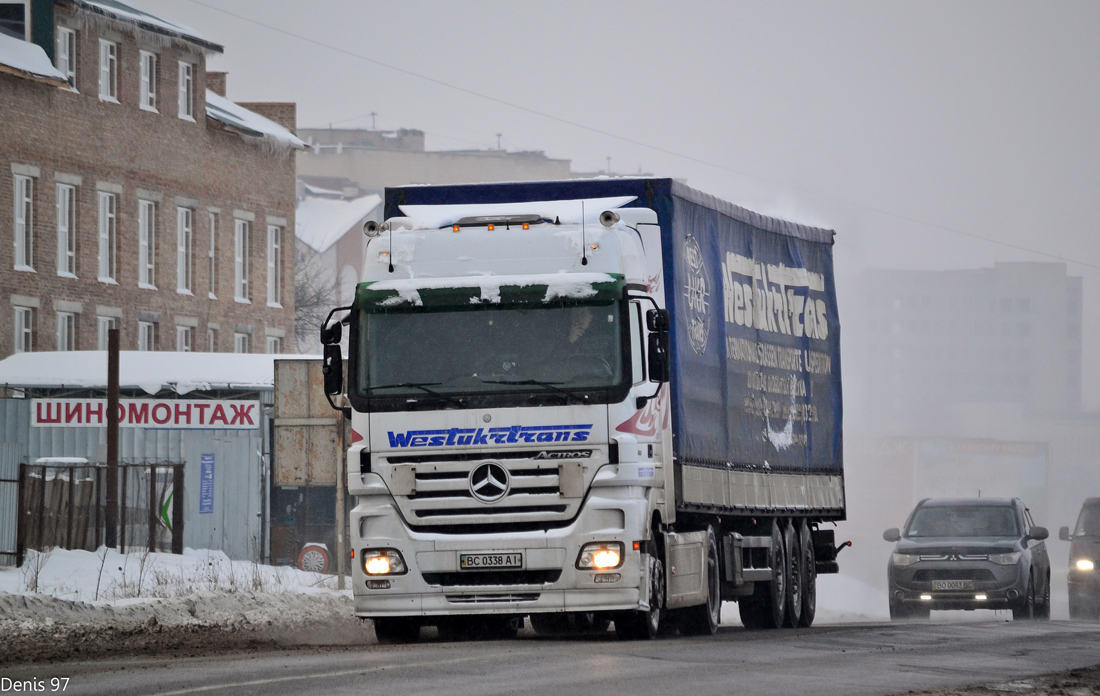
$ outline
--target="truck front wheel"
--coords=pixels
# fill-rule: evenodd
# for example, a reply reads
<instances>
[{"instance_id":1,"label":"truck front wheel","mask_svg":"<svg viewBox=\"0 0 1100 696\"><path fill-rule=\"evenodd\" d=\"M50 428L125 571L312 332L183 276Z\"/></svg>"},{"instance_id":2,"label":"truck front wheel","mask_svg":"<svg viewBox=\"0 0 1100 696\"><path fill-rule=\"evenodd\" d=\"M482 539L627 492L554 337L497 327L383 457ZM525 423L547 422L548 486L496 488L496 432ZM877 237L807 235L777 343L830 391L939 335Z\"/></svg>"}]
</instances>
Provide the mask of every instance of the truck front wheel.
<instances>
[{"instance_id":1,"label":"truck front wheel","mask_svg":"<svg viewBox=\"0 0 1100 696\"><path fill-rule=\"evenodd\" d=\"M615 629L618 638L626 640L651 640L656 638L660 629L661 618L664 608L665 584L665 573L663 563L657 545L651 541L648 555L649 595L649 608L645 610L621 613L614 619Z\"/></svg>"}]
</instances>

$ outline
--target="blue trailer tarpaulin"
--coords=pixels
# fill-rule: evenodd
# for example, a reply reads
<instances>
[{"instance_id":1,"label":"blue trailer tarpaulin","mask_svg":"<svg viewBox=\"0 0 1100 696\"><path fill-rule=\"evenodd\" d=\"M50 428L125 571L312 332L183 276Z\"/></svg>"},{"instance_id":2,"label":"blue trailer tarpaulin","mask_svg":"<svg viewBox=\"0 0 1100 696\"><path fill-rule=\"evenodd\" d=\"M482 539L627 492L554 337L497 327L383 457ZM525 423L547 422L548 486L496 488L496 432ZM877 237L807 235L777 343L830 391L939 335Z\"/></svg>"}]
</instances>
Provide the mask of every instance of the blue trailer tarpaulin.
<instances>
[{"instance_id":1,"label":"blue trailer tarpaulin","mask_svg":"<svg viewBox=\"0 0 1100 696\"><path fill-rule=\"evenodd\" d=\"M760 215L668 179L620 178L610 179L392 188L386 190L386 217L402 216L401 205L442 205L563 200L635 196L627 206L653 208L662 230L666 303L672 317L672 420L675 455L679 463L708 467L840 473L842 469L840 335L832 261L833 231Z\"/></svg>"}]
</instances>

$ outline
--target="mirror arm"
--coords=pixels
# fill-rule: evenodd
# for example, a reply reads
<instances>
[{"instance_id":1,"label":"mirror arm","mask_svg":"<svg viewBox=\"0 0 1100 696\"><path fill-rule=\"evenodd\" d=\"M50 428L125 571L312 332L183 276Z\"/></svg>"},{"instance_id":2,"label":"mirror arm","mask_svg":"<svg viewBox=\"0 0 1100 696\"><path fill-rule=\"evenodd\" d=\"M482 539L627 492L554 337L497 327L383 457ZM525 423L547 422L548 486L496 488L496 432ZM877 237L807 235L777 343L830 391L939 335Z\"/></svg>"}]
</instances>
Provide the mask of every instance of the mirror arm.
<instances>
[{"instance_id":1,"label":"mirror arm","mask_svg":"<svg viewBox=\"0 0 1100 696\"><path fill-rule=\"evenodd\" d=\"M338 406L333 400L332 395L326 393L326 398L331 406L334 410L342 412L345 418L351 419L352 415L352 409L347 406Z\"/></svg>"}]
</instances>

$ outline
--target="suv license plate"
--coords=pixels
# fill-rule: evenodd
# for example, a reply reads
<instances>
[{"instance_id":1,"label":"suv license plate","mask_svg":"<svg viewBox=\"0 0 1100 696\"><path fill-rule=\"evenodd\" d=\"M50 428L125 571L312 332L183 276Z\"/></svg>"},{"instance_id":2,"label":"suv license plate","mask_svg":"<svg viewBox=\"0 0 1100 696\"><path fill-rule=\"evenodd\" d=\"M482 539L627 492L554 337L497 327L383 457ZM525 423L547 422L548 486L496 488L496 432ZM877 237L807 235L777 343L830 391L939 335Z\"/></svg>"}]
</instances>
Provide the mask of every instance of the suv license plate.
<instances>
[{"instance_id":1,"label":"suv license plate","mask_svg":"<svg viewBox=\"0 0 1100 696\"><path fill-rule=\"evenodd\" d=\"M933 590L941 591L956 590L974 590L974 580L941 580L932 582Z\"/></svg>"},{"instance_id":2,"label":"suv license plate","mask_svg":"<svg viewBox=\"0 0 1100 696\"><path fill-rule=\"evenodd\" d=\"M523 567L523 554L518 552L510 553L486 553L468 554L464 553L459 555L459 570L483 570L506 569L518 569Z\"/></svg>"}]
</instances>

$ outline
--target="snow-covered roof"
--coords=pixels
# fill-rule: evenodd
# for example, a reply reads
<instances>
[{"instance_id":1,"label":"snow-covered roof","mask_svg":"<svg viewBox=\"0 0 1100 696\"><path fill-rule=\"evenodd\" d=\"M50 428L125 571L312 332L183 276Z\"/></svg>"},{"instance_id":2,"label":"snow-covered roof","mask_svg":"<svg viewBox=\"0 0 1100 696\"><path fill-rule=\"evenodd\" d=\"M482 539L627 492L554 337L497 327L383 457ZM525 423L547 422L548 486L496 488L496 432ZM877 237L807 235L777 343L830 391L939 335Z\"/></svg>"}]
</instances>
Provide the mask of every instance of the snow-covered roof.
<instances>
[{"instance_id":1,"label":"snow-covered roof","mask_svg":"<svg viewBox=\"0 0 1100 696\"><path fill-rule=\"evenodd\" d=\"M58 86L68 86L67 76L54 67L44 50L36 44L18 39L0 32L0 72L4 72L18 76Z\"/></svg>"},{"instance_id":2,"label":"snow-covered roof","mask_svg":"<svg viewBox=\"0 0 1100 696\"><path fill-rule=\"evenodd\" d=\"M119 363L121 388L139 388L152 395L167 389L182 395L197 390L228 389L272 389L274 382L274 359L320 359L316 356L174 352L151 352L121 351ZM18 388L105 388L107 383L107 351L72 351L68 352L36 352L16 354L0 361L0 385Z\"/></svg>"},{"instance_id":3,"label":"snow-covered roof","mask_svg":"<svg viewBox=\"0 0 1100 696\"><path fill-rule=\"evenodd\" d=\"M207 89L206 96L207 116L245 137L259 138L277 146L303 150L308 148L304 142L286 128Z\"/></svg>"},{"instance_id":4,"label":"snow-covered roof","mask_svg":"<svg viewBox=\"0 0 1100 696\"><path fill-rule=\"evenodd\" d=\"M162 19L137 8L128 3L124 3L117 0L74 0L75 4L83 8L153 32L177 38L197 44L208 50L223 52L223 47L209 40L199 32L189 27Z\"/></svg>"},{"instance_id":5,"label":"snow-covered roof","mask_svg":"<svg viewBox=\"0 0 1100 696\"><path fill-rule=\"evenodd\" d=\"M298 203L295 216L296 224L296 237L318 253L323 253L350 230L362 224L383 202L379 195L368 195L359 198L347 200L313 197L305 197Z\"/></svg>"}]
</instances>

